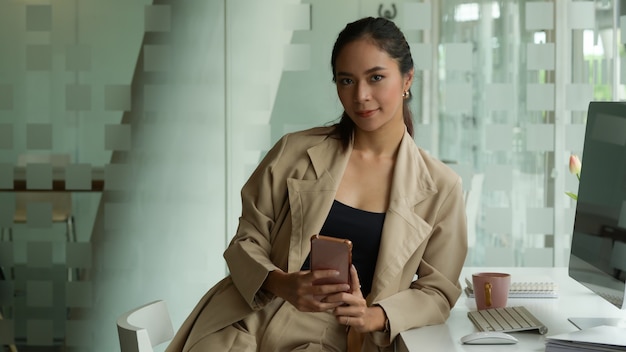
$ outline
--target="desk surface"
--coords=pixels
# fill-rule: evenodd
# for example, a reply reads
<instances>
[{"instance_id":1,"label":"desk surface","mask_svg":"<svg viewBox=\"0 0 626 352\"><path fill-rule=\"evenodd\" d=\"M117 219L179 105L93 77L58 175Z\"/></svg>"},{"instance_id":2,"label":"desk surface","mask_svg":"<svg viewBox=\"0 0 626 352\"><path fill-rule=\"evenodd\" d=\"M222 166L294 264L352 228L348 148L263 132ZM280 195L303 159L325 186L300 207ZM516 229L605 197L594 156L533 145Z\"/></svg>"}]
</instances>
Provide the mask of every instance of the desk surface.
<instances>
[{"instance_id":1,"label":"desk surface","mask_svg":"<svg viewBox=\"0 0 626 352\"><path fill-rule=\"evenodd\" d=\"M103 167L91 167L89 175L85 175L91 179L89 181L90 187L83 187L79 188L68 186L65 177L65 168L61 167L53 167L52 170L50 186L44 189L32 188L27 186L26 168L22 166L14 166L13 175L12 187L8 187L4 184L0 184L0 192L102 192L104 189L104 176L105 172Z\"/></svg>"},{"instance_id":2,"label":"desk surface","mask_svg":"<svg viewBox=\"0 0 626 352\"><path fill-rule=\"evenodd\" d=\"M516 276L525 278L531 276L543 277L550 276L559 286L559 298L508 299L507 306L523 305L543 323L548 327L548 332L545 336L535 332L517 332L509 333L518 339L519 343L512 345L464 345L460 344L460 338L477 330L467 316L468 311L477 309L473 298L469 298L463 293L452 310L449 318L444 324L414 329L401 333L398 346L400 352L428 351L545 351L545 337L562 333L576 331L576 327L566 319L573 317L612 317L626 319L626 311L618 309L577 282L570 278L566 267L554 268L524 268L518 267L496 268L473 268L469 267L462 270L461 279L475 272L486 271L510 272L514 281Z\"/></svg>"}]
</instances>

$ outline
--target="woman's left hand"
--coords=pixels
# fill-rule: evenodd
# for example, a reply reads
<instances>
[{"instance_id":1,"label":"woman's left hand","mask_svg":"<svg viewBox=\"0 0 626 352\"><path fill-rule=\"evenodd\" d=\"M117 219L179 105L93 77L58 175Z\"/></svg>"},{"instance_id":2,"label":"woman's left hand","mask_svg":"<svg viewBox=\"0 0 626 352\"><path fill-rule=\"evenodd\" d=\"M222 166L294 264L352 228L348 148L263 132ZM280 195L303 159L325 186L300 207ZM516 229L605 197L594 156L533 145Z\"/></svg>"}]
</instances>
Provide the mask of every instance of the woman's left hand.
<instances>
[{"instance_id":1,"label":"woman's left hand","mask_svg":"<svg viewBox=\"0 0 626 352\"><path fill-rule=\"evenodd\" d=\"M373 307L368 307L360 289L360 284L357 271L353 264L350 270L351 282L351 288L350 292L343 292L327 296L325 302L344 302L344 305L335 308L333 312L338 322L343 325L350 326L359 332L366 332L380 330L377 325L379 316L382 311L382 325L384 328L384 313L381 308L377 306Z\"/></svg>"}]
</instances>

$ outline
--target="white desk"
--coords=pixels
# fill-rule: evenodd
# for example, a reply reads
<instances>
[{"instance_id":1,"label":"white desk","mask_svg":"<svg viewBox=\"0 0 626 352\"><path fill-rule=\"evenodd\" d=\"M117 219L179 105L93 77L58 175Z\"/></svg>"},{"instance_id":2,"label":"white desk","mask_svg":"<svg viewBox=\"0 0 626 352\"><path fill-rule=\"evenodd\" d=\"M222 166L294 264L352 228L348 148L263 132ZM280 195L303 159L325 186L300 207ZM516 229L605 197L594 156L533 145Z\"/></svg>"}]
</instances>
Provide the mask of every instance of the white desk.
<instances>
[{"instance_id":1,"label":"white desk","mask_svg":"<svg viewBox=\"0 0 626 352\"><path fill-rule=\"evenodd\" d=\"M555 268L524 268L518 267L496 268L474 268L468 267L463 269L461 276L461 285L465 288L464 277L475 272L488 271L510 272L514 281L516 276L521 277L535 276L539 277L548 276L559 285L559 298L523 299L508 299L507 306L523 305L542 322L548 327L548 333L544 336L534 331L509 333L519 340L518 344L510 345L463 345L459 342L461 337L473 332L478 331L467 316L468 311L477 309L473 298L469 298L463 293L452 310L449 318L444 324L419 328L403 332L398 339L398 350L402 352L425 351L545 351L545 337L578 330L574 325L567 320L570 317L595 317L602 316L626 319L626 311L617 308L569 277L565 267Z\"/></svg>"}]
</instances>

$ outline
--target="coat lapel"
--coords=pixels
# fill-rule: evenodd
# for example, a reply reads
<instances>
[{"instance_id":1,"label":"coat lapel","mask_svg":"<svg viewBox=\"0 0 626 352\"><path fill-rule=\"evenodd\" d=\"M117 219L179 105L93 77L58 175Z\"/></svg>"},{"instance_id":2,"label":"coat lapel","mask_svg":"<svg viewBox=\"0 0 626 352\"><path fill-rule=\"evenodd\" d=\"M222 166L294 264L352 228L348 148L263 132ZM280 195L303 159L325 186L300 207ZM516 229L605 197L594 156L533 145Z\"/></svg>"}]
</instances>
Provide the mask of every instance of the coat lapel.
<instances>
[{"instance_id":1,"label":"coat lapel","mask_svg":"<svg viewBox=\"0 0 626 352\"><path fill-rule=\"evenodd\" d=\"M427 237L431 231L432 227L414 212L415 206L438 191L410 134L406 132L401 143L394 171L390 200L383 228L377 266L375 271L372 291L368 300L373 301L393 279L402 271L407 260ZM315 176L311 179L301 179L291 178L287 180L292 224L292 233L290 241L290 253L288 267L289 273L300 269L310 250L310 237L321 229L331 207L353 146L345 151L338 145L339 141L328 137L325 141L307 150Z\"/></svg>"},{"instance_id":2,"label":"coat lapel","mask_svg":"<svg viewBox=\"0 0 626 352\"><path fill-rule=\"evenodd\" d=\"M292 231L290 243L290 253L288 267L289 272L296 271L300 269L310 250L310 237L314 234L319 233L330 210L347 163L351 150L351 146L344 152L337 139L327 138L321 143L307 150L316 179L299 179L291 178L287 180L292 224Z\"/></svg>"},{"instance_id":3,"label":"coat lapel","mask_svg":"<svg viewBox=\"0 0 626 352\"><path fill-rule=\"evenodd\" d=\"M387 211L382 233L381 242L373 282L372 291L368 298L370 302L375 301L378 296L403 269L408 259L424 241L432 230L431 226L413 211L415 206L437 192L437 188L428 171L423 159L409 134L405 132L398 154L393 176L389 207Z\"/></svg>"}]
</instances>

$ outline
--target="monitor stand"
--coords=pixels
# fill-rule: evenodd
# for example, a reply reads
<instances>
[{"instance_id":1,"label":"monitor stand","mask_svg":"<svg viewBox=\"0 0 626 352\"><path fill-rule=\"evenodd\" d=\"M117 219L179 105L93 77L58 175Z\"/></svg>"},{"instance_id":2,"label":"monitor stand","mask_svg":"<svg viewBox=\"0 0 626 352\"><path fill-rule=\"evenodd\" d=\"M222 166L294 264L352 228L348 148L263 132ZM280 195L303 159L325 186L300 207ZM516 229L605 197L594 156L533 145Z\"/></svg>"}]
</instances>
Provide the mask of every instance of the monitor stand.
<instances>
[{"instance_id":1,"label":"monitor stand","mask_svg":"<svg viewBox=\"0 0 626 352\"><path fill-rule=\"evenodd\" d=\"M623 328L626 328L626 318L613 318L591 317L571 317L567 319L573 324L580 330L588 329L594 327L603 325L612 326Z\"/></svg>"}]
</instances>

